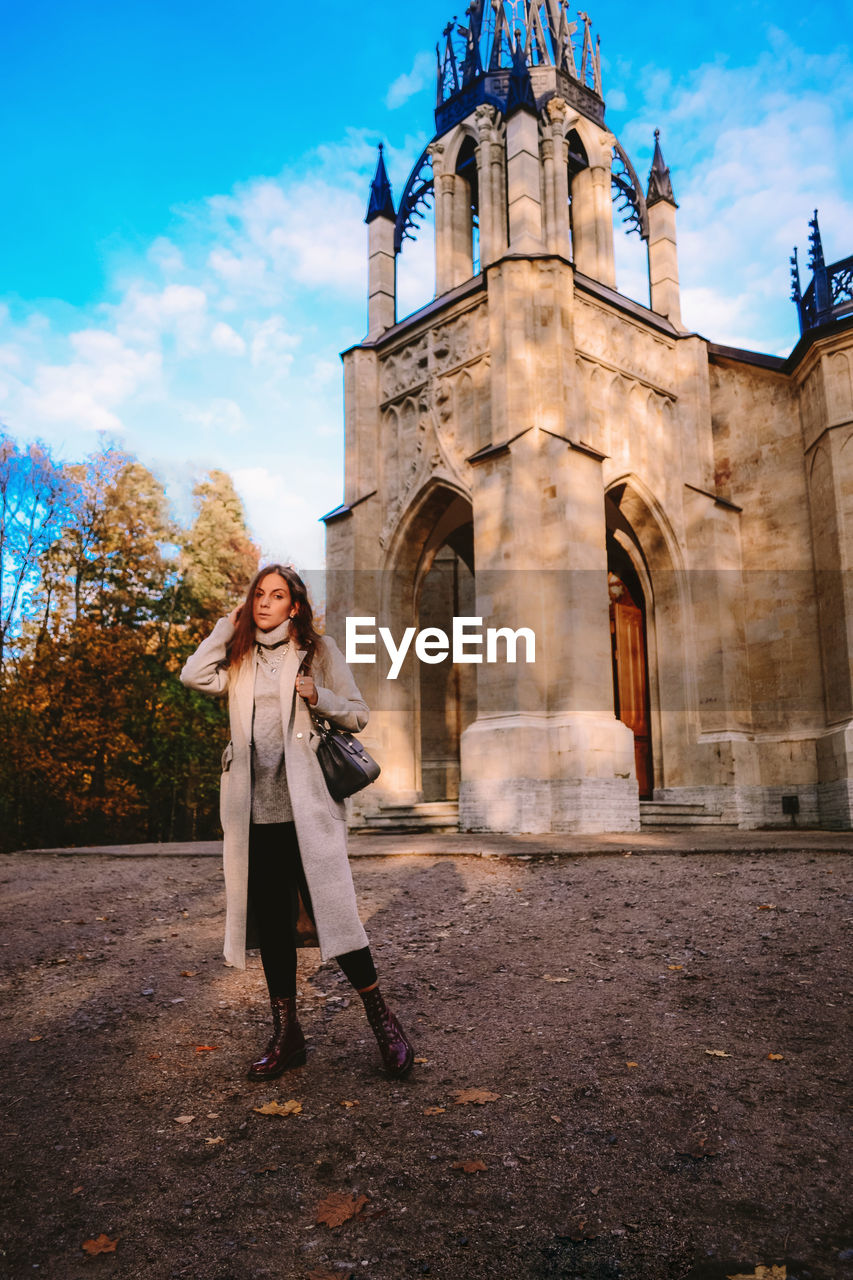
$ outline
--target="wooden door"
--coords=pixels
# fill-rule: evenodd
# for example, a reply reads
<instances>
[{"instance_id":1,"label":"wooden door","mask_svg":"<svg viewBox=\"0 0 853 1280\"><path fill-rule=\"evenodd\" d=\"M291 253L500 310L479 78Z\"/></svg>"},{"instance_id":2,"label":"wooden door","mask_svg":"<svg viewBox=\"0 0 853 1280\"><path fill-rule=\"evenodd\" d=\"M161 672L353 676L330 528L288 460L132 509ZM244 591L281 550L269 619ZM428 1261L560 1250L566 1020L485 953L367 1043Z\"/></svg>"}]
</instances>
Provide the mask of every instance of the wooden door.
<instances>
[{"instance_id":1,"label":"wooden door","mask_svg":"<svg viewBox=\"0 0 853 1280\"><path fill-rule=\"evenodd\" d=\"M616 716L632 730L634 736L636 773L641 798L651 798L654 786L652 760L649 709L647 658L643 611L633 600L624 583L611 572L611 599L610 610L614 673L614 696Z\"/></svg>"}]
</instances>

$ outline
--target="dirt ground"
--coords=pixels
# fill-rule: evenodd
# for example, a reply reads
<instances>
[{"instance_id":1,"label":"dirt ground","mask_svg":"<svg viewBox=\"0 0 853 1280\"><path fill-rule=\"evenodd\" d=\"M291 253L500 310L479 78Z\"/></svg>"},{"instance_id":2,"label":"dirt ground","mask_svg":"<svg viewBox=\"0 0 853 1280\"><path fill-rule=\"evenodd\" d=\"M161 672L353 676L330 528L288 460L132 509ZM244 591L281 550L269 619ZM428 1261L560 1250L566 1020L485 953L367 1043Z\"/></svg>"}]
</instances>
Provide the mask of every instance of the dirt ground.
<instances>
[{"instance_id":1,"label":"dirt ground","mask_svg":"<svg viewBox=\"0 0 853 1280\"><path fill-rule=\"evenodd\" d=\"M267 1008L257 956L244 974L224 967L220 955L223 914L221 871L214 857L0 857L4 923L0 951L4 1079L0 1275L70 1280L106 1277L212 1280L400 1280L427 1275L435 1280L717 1280L734 1275L769 1280L853 1278L853 1224L850 1213L851 856L801 850L779 856L721 853L541 858L365 857L354 860L355 885L387 995L414 1039L419 1062L405 1083L386 1080L363 1011L334 964L320 965L317 950L300 953L300 1004L309 1046L308 1064L267 1085L247 1082L244 1072L267 1038ZM343 1193L357 1213L336 1227L318 1221L324 1202ZM292 1101L291 1114L262 1114L264 1103ZM82 1247L93 1239L110 1252L90 1253ZM464 1102L470 1089L496 1097Z\"/></svg>"}]
</instances>

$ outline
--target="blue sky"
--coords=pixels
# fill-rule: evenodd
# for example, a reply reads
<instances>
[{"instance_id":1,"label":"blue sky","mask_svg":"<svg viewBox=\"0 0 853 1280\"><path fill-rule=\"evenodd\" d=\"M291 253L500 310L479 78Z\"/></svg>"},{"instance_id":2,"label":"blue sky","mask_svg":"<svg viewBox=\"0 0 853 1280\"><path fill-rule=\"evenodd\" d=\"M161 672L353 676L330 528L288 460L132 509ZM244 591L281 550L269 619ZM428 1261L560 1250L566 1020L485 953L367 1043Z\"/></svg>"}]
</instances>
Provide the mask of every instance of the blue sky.
<instances>
[{"instance_id":1,"label":"blue sky","mask_svg":"<svg viewBox=\"0 0 853 1280\"><path fill-rule=\"evenodd\" d=\"M0 234L0 421L22 441L40 437L62 458L81 458L107 432L160 474L184 511L193 478L213 465L233 473L264 552L312 568L323 562L323 531L316 518L341 501L343 436L339 353L366 330L364 209L378 138L384 138L395 195L432 131L434 44L455 7L446 3L288 6L257 0L239 7L216 0L34 3L4 12ZM796 242L805 261L809 215L818 206L828 261L853 253L853 0L801 5L760 1L676 10L670 4L601 0L589 13L601 38L607 119L645 181L657 126L679 201L679 249L685 323L715 341L786 353L796 341L796 318L788 297L787 257ZM401 314L427 299L431 286L431 246L425 237L401 261ZM617 231L617 283L626 293L647 300L642 246Z\"/></svg>"}]
</instances>

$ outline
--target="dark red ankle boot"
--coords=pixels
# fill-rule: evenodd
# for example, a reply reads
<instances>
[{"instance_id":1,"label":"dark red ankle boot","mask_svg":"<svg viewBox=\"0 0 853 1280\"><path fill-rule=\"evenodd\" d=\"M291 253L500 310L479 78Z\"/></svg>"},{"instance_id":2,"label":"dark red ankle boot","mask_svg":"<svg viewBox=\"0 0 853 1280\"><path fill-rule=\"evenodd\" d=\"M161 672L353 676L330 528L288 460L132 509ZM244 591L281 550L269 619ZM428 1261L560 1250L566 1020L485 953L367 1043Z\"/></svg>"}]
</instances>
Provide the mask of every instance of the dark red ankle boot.
<instances>
[{"instance_id":1,"label":"dark red ankle boot","mask_svg":"<svg viewBox=\"0 0 853 1280\"><path fill-rule=\"evenodd\" d=\"M395 1077L402 1077L410 1070L414 1060L413 1048L397 1018L387 1006L381 993L377 987L361 994L367 1016L377 1041L385 1068L389 1074Z\"/></svg>"},{"instance_id":2,"label":"dark red ankle boot","mask_svg":"<svg viewBox=\"0 0 853 1280\"><path fill-rule=\"evenodd\" d=\"M273 1033L262 1057L253 1063L248 1072L248 1079L258 1081L276 1078L291 1068L304 1065L306 1060L305 1039L296 1014L295 1001L292 997L270 997L273 1016Z\"/></svg>"}]
</instances>

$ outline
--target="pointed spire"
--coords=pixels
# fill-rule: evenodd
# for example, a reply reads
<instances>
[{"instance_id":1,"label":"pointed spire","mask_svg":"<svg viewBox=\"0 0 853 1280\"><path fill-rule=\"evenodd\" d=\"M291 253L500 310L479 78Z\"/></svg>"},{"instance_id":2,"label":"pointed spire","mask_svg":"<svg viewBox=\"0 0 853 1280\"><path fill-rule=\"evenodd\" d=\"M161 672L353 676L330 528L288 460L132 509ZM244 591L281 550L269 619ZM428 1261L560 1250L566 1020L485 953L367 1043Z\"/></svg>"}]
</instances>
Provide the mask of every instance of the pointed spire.
<instances>
[{"instance_id":1,"label":"pointed spire","mask_svg":"<svg viewBox=\"0 0 853 1280\"><path fill-rule=\"evenodd\" d=\"M664 161L659 143L660 129L654 129L655 147L652 165L650 170L646 200L648 207L661 200L666 201L677 208L672 186L670 172Z\"/></svg>"},{"instance_id":2,"label":"pointed spire","mask_svg":"<svg viewBox=\"0 0 853 1280\"><path fill-rule=\"evenodd\" d=\"M791 300L799 305L802 298L800 274L799 273L798 250L795 245L790 261L791 287Z\"/></svg>"},{"instance_id":3,"label":"pointed spire","mask_svg":"<svg viewBox=\"0 0 853 1280\"><path fill-rule=\"evenodd\" d=\"M809 221L810 233L810 250L809 267L814 272L824 269L825 263L822 245L822 240L818 222L818 212L816 208L813 218Z\"/></svg>"},{"instance_id":4,"label":"pointed spire","mask_svg":"<svg viewBox=\"0 0 853 1280\"><path fill-rule=\"evenodd\" d=\"M371 185L368 209L365 222L369 224L376 218L384 217L394 221L396 217L392 192L384 162L383 153L383 145L381 141L378 145L378 160L375 175Z\"/></svg>"},{"instance_id":5,"label":"pointed spire","mask_svg":"<svg viewBox=\"0 0 853 1280\"><path fill-rule=\"evenodd\" d=\"M832 306L829 273L826 266L822 244L822 240L818 222L818 211L815 210L813 219L809 221L810 233L810 248L809 265L813 272L813 297L815 313L818 318L827 318Z\"/></svg>"},{"instance_id":6,"label":"pointed spire","mask_svg":"<svg viewBox=\"0 0 853 1280\"><path fill-rule=\"evenodd\" d=\"M505 111L505 116L508 120L516 111L524 109L536 114L536 103L529 68L526 61L525 52L520 36L520 32L516 32L512 69L510 74L508 94Z\"/></svg>"}]
</instances>

